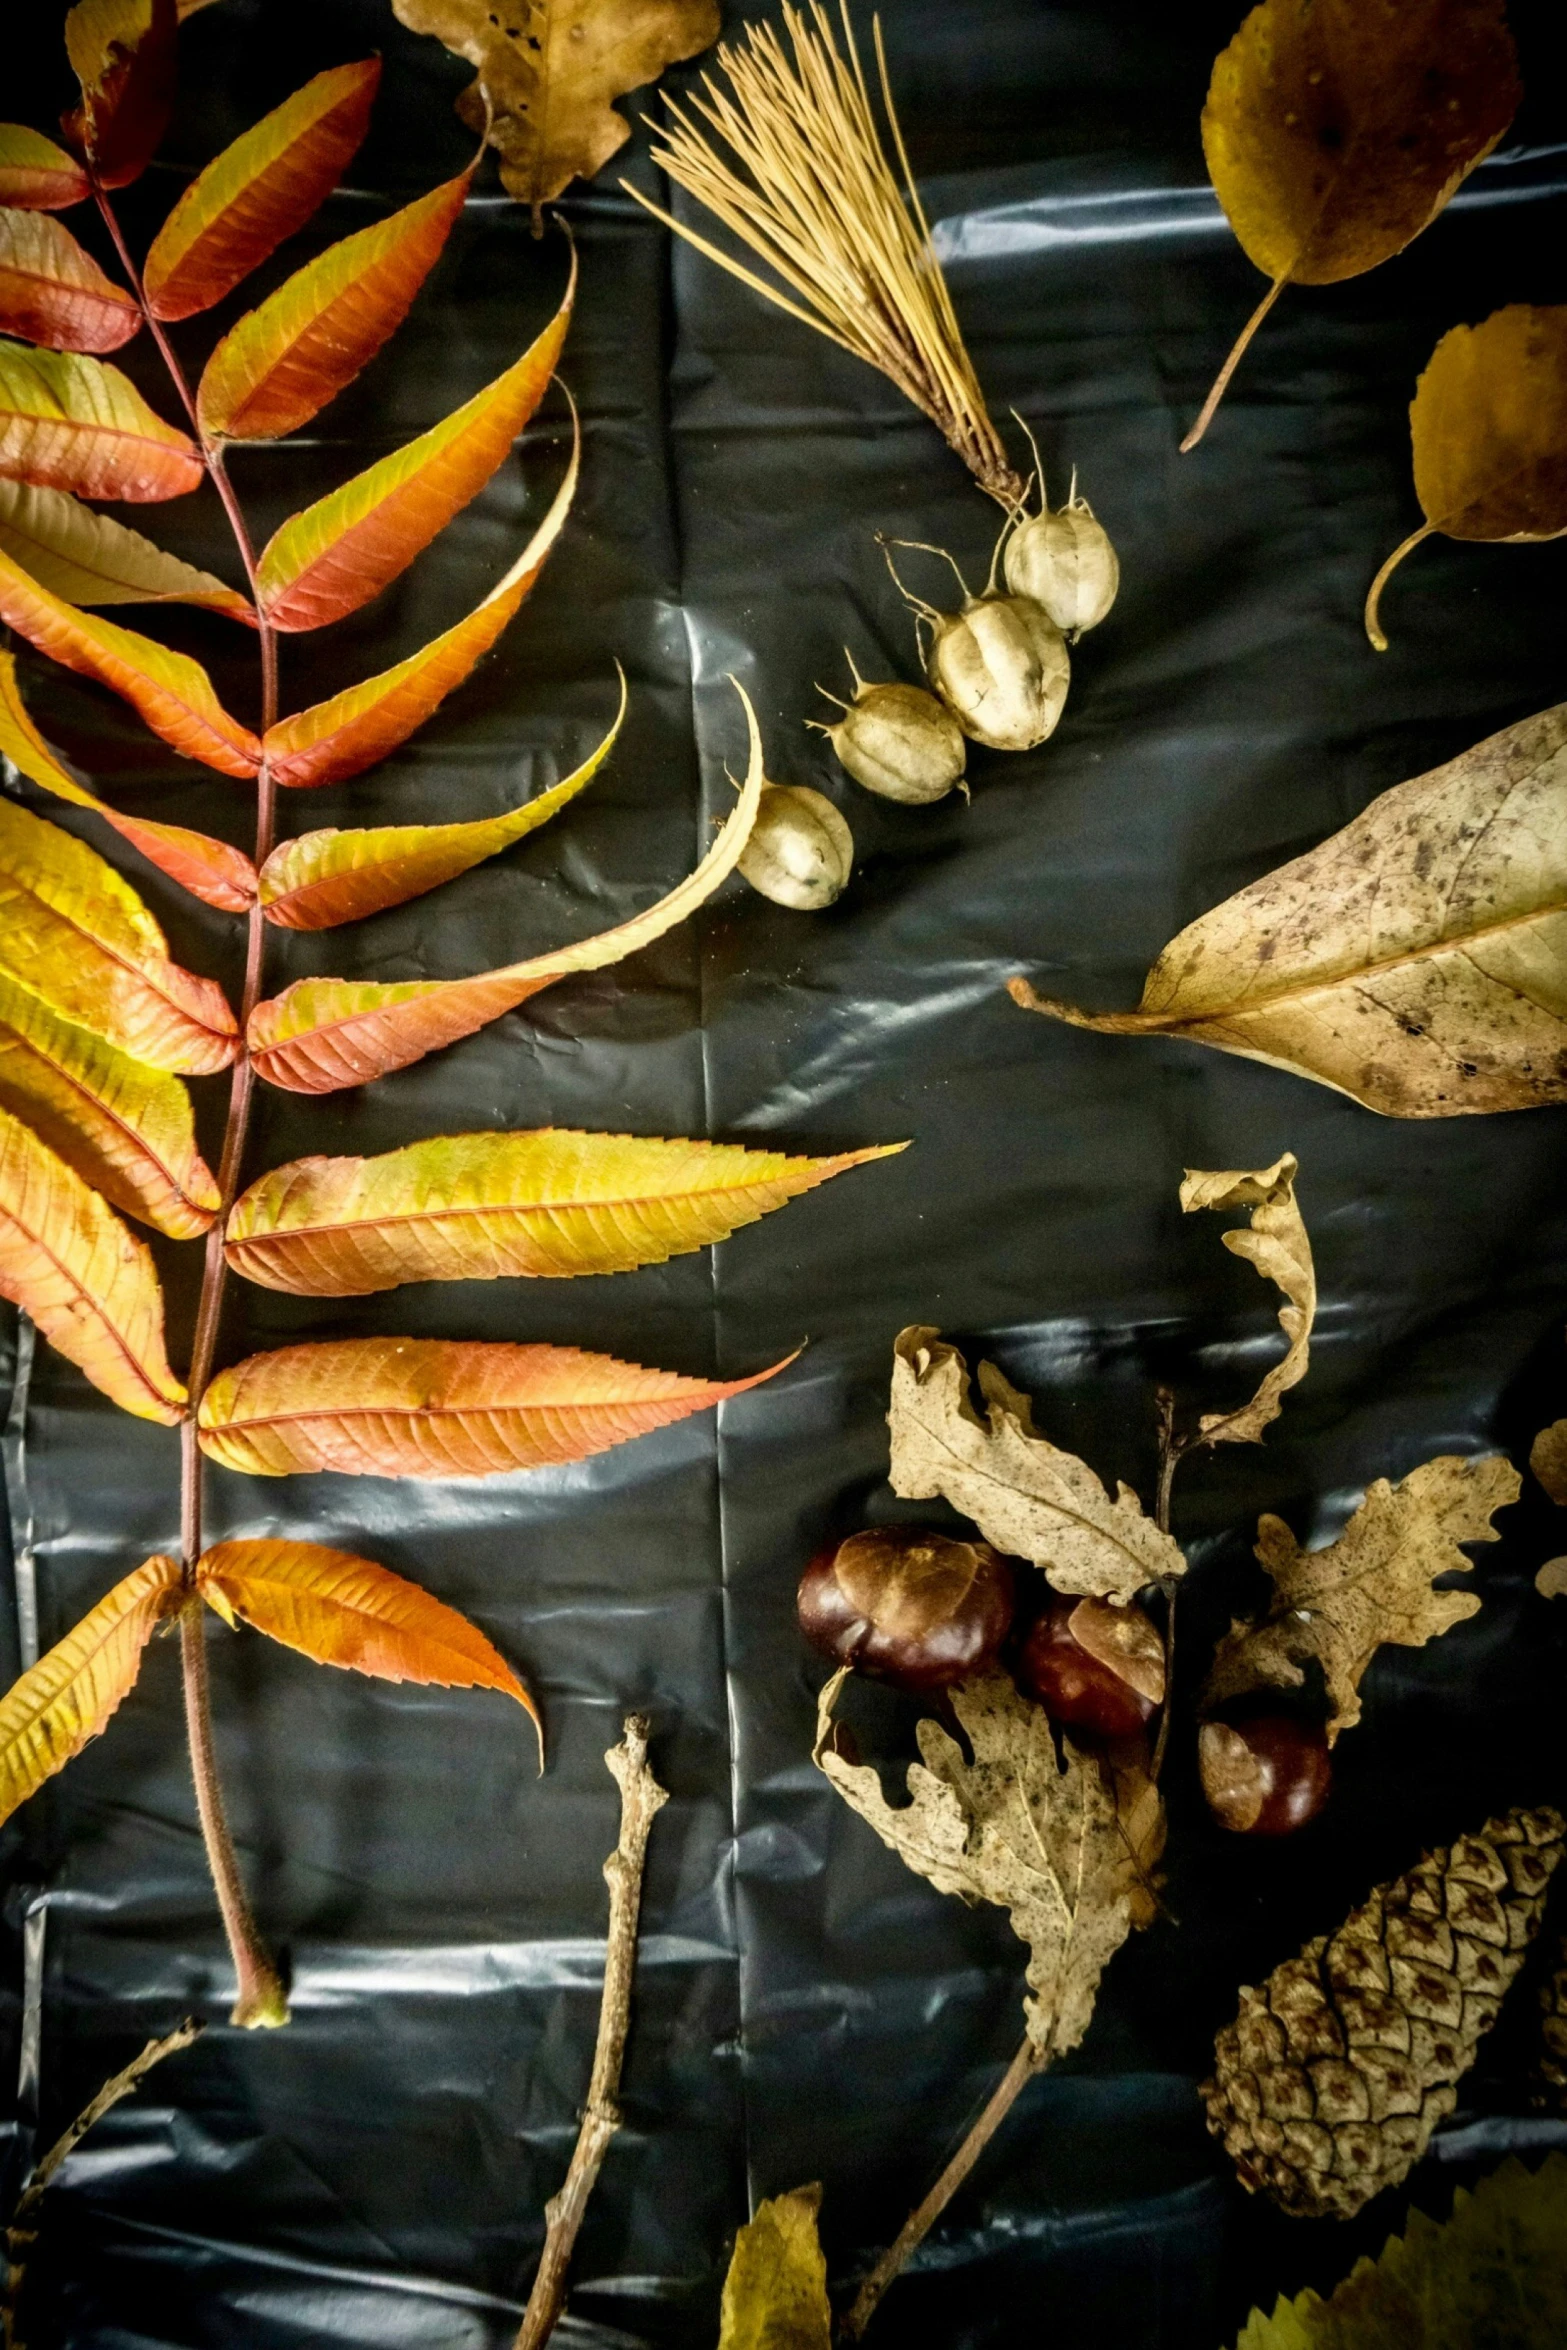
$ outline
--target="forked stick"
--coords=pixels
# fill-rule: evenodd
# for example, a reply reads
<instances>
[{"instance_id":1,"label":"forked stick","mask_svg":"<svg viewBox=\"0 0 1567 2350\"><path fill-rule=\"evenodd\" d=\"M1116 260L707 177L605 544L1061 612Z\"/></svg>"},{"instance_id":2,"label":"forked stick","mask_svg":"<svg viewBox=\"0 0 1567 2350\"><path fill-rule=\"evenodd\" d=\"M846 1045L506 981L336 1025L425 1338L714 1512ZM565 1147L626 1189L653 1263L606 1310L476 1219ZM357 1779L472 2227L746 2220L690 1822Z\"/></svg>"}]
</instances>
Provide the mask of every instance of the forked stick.
<instances>
[{"instance_id":1,"label":"forked stick","mask_svg":"<svg viewBox=\"0 0 1567 2350\"><path fill-rule=\"evenodd\" d=\"M542 2350L562 2310L567 2272L579 2229L610 2142L622 2118L616 2101L628 2032L643 1870L652 1820L668 1798L646 1759L650 1723L644 1715L626 1717L621 1743L606 1754L606 1764L622 1791L619 1841L602 1871L610 1890L610 1912L598 2032L587 2100L565 2182L545 2206L546 2237L540 2262L514 2350Z\"/></svg>"}]
</instances>

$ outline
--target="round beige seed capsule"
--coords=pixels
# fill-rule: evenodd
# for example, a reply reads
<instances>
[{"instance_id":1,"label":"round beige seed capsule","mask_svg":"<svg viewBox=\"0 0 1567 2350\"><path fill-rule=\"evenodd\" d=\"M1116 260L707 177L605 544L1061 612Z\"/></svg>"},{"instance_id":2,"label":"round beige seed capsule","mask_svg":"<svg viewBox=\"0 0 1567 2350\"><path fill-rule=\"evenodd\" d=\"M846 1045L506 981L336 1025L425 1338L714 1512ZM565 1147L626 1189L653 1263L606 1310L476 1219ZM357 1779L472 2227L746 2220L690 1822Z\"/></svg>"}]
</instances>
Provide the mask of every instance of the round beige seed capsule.
<instances>
[{"instance_id":1,"label":"round beige seed capsule","mask_svg":"<svg viewBox=\"0 0 1567 2350\"><path fill-rule=\"evenodd\" d=\"M934 695L922 688L897 682L869 683L857 679L858 690L842 721L823 727L843 768L863 787L887 799L906 804L929 804L945 797L962 778L966 761L965 739L953 716Z\"/></svg>"},{"instance_id":2,"label":"round beige seed capsule","mask_svg":"<svg viewBox=\"0 0 1567 2350\"><path fill-rule=\"evenodd\" d=\"M759 812L738 867L744 879L763 896L792 910L817 911L832 904L846 886L853 868L854 844L849 825L830 800L808 787L765 785Z\"/></svg>"},{"instance_id":3,"label":"round beige seed capsule","mask_svg":"<svg viewBox=\"0 0 1567 2350\"><path fill-rule=\"evenodd\" d=\"M966 734L991 749L1021 751L1036 747L1054 731L1066 702L1071 667L1063 634L1041 604L1027 596L970 598L962 611L933 619L926 666L931 682Z\"/></svg>"},{"instance_id":4,"label":"round beige seed capsule","mask_svg":"<svg viewBox=\"0 0 1567 2350\"><path fill-rule=\"evenodd\" d=\"M1003 561L1006 584L1013 593L1040 603L1058 628L1074 636L1101 623L1115 601L1119 583L1119 563L1112 543L1086 501L1075 499L1060 510L1043 509L1022 521L1007 541Z\"/></svg>"}]
</instances>

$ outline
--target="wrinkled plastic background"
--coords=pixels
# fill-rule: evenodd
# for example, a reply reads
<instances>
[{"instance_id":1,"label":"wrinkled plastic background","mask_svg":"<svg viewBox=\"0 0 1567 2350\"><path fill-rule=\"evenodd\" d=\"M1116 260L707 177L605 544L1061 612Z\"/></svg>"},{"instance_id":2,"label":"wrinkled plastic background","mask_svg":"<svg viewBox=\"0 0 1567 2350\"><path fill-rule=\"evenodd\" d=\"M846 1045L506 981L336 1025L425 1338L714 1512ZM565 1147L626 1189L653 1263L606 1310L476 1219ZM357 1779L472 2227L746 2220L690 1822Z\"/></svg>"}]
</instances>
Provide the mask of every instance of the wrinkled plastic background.
<instances>
[{"instance_id":1,"label":"wrinkled plastic background","mask_svg":"<svg viewBox=\"0 0 1567 2350\"><path fill-rule=\"evenodd\" d=\"M841 904L808 920L733 886L711 911L626 967L566 982L465 1044L364 1092L314 1103L261 1089L253 1162L545 1121L836 1148L911 1136L907 1154L835 1183L711 1254L614 1280L417 1288L333 1307L234 1286L224 1350L370 1331L575 1341L692 1373L744 1373L811 1341L787 1374L732 1406L572 1470L465 1485L208 1476L215 1533L289 1531L366 1550L474 1615L542 1694L553 1756L540 1783L521 1719L499 1699L370 1685L212 1625L220 1750L249 1882L295 1980L289 2031L238 2035L186 1777L173 1646L159 1643L121 1716L7 1831L4 2022L21 2043L24 1939L42 1951L41 2035L23 2050L15 2153L53 2136L110 2069L188 2010L214 2027L97 2131L55 2191L34 2268L34 2346L498 2345L513 2329L588 2075L615 1793L600 1760L628 1706L650 1709L671 1801L654 1836L625 2116L579 2245L567 2343L710 2343L728 2238L756 2196L819 2176L833 2270L846 2279L931 2179L1017 2041L1021 1956L1003 1918L938 1897L839 1805L807 1761L817 1671L792 1627L793 1580L823 1537L888 1511L883 1416L892 1335L919 1319L998 1359L1053 1436L1149 1492L1155 1380L1207 1406L1245 1392L1278 1343L1269 1298L1175 1197L1183 1166L1257 1166L1293 1148L1323 1287L1312 1374L1266 1442L1188 1468L1175 1519L1196 1563L1181 1636L1190 1663L1261 1581L1248 1552L1259 1509L1326 1540L1374 1477L1528 1438L1567 1406L1562 1113L1399 1126L1288 1075L1179 1045L1085 1036L1019 1014L1002 991L1014 970L1091 1005L1124 1005L1175 928L1417 772L1562 694L1564 548L1425 546L1388 592L1389 655L1368 651L1358 617L1370 571L1415 519L1404 409L1438 334L1512 299L1567 299L1567 109L1548 67L1546 0L1514 6L1530 96L1507 145L1412 251L1362 281L1283 299L1198 454L1175 447L1259 285L1206 192L1197 114L1237 6L1134 0L886 0L891 73L993 411L1029 417L1059 496L1074 466L1120 549L1125 584L1111 621L1080 646L1061 732L1031 757L973 757L974 803L905 811L851 787L802 722L846 673L914 675L912 634L872 534L940 541L982 578L996 514L886 383L669 241L605 178L567 201L584 275L565 366L587 433L577 511L533 598L478 675L380 772L283 808L294 827L499 811L568 770L610 717L619 658L632 684L624 744L587 796L516 852L360 930L273 939L275 974L459 975L589 933L661 894L701 852L744 747L730 672L756 697L774 776L829 790L853 823L860 862ZM1325 1821L1277 1850L1224 1839L1196 1795L1187 1711L1172 1745L1169 1922L1116 1958L1085 2046L1034 2087L885 2313L889 2340L1209 2350L1277 2288L1331 2282L1400 2219L1395 2196L1349 2227L1287 2222L1243 2197L1203 2128L1194 2089L1237 1992L1384 1877L1499 1806L1561 1795L1562 1625L1530 1580L1563 1532L1536 1488L1475 1563L1484 1611L1431 1649L1381 1655ZM195 165L321 66L382 49L388 73L370 141L299 247L177 342L191 356L299 258L462 166L461 67L370 0L223 0L185 28L183 94L168 156L122 204L143 239ZM485 182L400 337L303 436L233 460L257 532L452 408L509 362L559 298L566 250ZM18 1593L50 1640L175 1526L176 1439L121 1416L41 1347L13 1398L5 1460ZM286 707L389 664L478 600L559 478L565 409L553 399L517 458L407 576L355 618L285 647ZM172 760L114 699L24 655L27 692L50 733L124 806L245 836L245 793ZM1526 2012L1497 2033L1413 2191L1429 2209L1503 2148L1567 2137L1525 2113ZM66 97L55 1L5 13L6 110L45 124ZM137 869L183 960L238 980L237 929ZM163 633L207 659L233 707L254 714L253 647L221 619L169 614ZM201 499L129 517L209 567L233 573L215 507ZM161 1244L179 1360L200 1252ZM167 406L145 338L119 360Z\"/></svg>"}]
</instances>

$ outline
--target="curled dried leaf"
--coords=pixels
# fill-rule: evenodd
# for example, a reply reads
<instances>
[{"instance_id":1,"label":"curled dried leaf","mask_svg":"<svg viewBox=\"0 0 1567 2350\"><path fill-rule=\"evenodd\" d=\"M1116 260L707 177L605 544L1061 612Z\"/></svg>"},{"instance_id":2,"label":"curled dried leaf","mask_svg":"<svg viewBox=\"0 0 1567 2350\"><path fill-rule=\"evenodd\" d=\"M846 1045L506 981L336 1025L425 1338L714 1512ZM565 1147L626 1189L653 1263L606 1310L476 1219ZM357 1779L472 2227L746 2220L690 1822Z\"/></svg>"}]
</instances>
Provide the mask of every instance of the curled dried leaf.
<instances>
[{"instance_id":1,"label":"curled dried leaf","mask_svg":"<svg viewBox=\"0 0 1567 2350\"><path fill-rule=\"evenodd\" d=\"M1312 1247L1294 1192L1299 1162L1287 1152L1266 1170L1225 1172L1187 1171L1179 1195L1183 1211L1251 1209L1249 1227L1223 1233L1224 1247L1249 1262L1284 1294L1278 1317L1289 1345L1284 1357L1267 1371L1251 1400L1237 1412L1203 1414L1200 1428L1204 1442L1261 1441L1265 1428L1280 1415L1283 1395L1306 1375L1317 1296Z\"/></svg>"},{"instance_id":2,"label":"curled dried leaf","mask_svg":"<svg viewBox=\"0 0 1567 2350\"><path fill-rule=\"evenodd\" d=\"M1567 1507L1567 1420L1559 1420L1542 1429L1534 1439L1529 1455L1530 1469L1551 1499L1560 1506Z\"/></svg>"}]
</instances>

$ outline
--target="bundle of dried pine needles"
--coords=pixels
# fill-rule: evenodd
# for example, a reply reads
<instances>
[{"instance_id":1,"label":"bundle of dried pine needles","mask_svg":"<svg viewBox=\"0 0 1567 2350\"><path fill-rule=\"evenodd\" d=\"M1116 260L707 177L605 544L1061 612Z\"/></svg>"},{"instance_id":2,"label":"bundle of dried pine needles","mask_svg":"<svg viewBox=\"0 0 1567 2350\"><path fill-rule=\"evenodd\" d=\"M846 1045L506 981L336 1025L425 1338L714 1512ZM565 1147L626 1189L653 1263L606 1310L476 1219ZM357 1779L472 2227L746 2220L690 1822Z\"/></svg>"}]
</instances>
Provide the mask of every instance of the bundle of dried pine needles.
<instances>
[{"instance_id":1,"label":"bundle of dried pine needles","mask_svg":"<svg viewBox=\"0 0 1567 2350\"><path fill-rule=\"evenodd\" d=\"M667 226L766 298L880 370L935 423L987 491L1011 510L1024 492L987 410L933 247L892 103L878 18L873 25L882 100L907 192L907 204L882 143L844 0L840 0L847 56L838 49L822 0L812 0L809 18L789 4L782 11L794 58L770 25L752 25L742 43L718 51L730 91L705 74L689 113L666 98L670 120L653 160L745 243L802 299L800 303L621 183ZM719 134L743 170L723 157L693 115Z\"/></svg>"}]
</instances>

